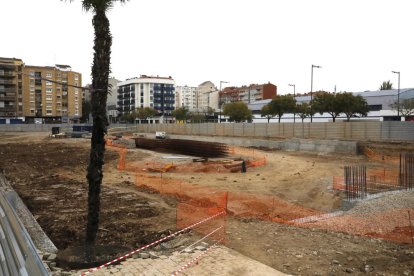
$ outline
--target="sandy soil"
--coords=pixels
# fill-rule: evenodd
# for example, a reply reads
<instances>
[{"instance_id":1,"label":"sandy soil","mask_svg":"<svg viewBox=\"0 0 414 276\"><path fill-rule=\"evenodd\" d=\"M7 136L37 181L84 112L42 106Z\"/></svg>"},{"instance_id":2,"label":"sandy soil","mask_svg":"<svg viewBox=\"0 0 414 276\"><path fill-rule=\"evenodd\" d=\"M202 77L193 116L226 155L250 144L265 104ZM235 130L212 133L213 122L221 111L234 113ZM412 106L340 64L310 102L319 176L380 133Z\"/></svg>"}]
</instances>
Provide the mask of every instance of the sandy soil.
<instances>
[{"instance_id":1,"label":"sandy soil","mask_svg":"<svg viewBox=\"0 0 414 276\"><path fill-rule=\"evenodd\" d=\"M88 160L89 141L84 139L51 139L44 133L2 133L0 137L0 167L45 231L59 249L82 244L86 222L87 187L85 173ZM400 245L380 240L312 229L304 229L262 220L231 217L228 221L227 232L228 246L243 254L286 273L308 275L372 274L377 275L412 275L414 268L414 247L410 245ZM306 207L324 211L336 210L341 202L341 195L331 190L332 176L342 174L344 165L366 163L370 166L378 166L378 162L371 162L364 156L340 156L297 153L278 151L247 150L230 157L255 158L266 157L267 165L248 169L246 174L225 172L194 173L183 168L190 166L189 161L173 161L178 168L165 175L166 179L173 178L186 182L234 192L244 192L278 197ZM176 199L137 188L134 184L134 174L117 170L118 152L111 149L107 151L102 194L102 214L98 242L105 244L120 244L132 247L146 244L174 230ZM127 160L144 167L153 162L172 162L161 159L164 154L135 149L128 151ZM381 144L381 151L395 152Z\"/></svg>"}]
</instances>

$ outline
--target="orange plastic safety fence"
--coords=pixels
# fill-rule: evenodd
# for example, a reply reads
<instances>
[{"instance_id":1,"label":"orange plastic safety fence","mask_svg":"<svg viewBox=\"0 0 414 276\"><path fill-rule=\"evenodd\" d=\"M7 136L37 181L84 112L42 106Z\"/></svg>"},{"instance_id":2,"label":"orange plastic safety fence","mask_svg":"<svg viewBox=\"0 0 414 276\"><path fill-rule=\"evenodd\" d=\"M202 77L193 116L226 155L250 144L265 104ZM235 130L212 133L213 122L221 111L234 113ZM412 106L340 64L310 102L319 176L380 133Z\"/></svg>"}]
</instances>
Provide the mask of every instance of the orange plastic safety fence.
<instances>
[{"instance_id":1,"label":"orange plastic safety fence","mask_svg":"<svg viewBox=\"0 0 414 276\"><path fill-rule=\"evenodd\" d=\"M193 230L205 236L212 240L217 241L225 242L226 232L226 214L224 209L217 207L203 207L195 206L186 202L187 203L181 203L177 205L177 228L182 229L207 219L209 219L193 228Z\"/></svg>"},{"instance_id":2,"label":"orange plastic safety fence","mask_svg":"<svg viewBox=\"0 0 414 276\"><path fill-rule=\"evenodd\" d=\"M367 173L366 181L367 185L367 190L368 194L372 194L377 193L401 189L399 182L398 169L387 169L370 169ZM345 182L344 177L333 176L333 189L338 190L345 190Z\"/></svg>"},{"instance_id":3,"label":"orange plastic safety fence","mask_svg":"<svg viewBox=\"0 0 414 276\"><path fill-rule=\"evenodd\" d=\"M227 203L229 212L237 216L260 218L277 222L287 222L291 220L314 215L321 214L321 212L290 203L279 198L278 197L245 193L237 193L231 192L228 196L228 203Z\"/></svg>"},{"instance_id":4,"label":"orange plastic safety fence","mask_svg":"<svg viewBox=\"0 0 414 276\"><path fill-rule=\"evenodd\" d=\"M182 201L177 207L177 228L184 228L222 210L227 210L229 214L241 217L251 217L304 227L321 228L329 231L344 232L357 235L376 237L398 242L411 242L411 230L407 214L408 210L414 214L414 209L401 209L372 214L332 215L287 202L277 197L247 193L240 193L221 191L217 189L184 182L180 180L169 178L167 173L174 165L159 163L149 163L125 162L127 149L119 149L120 157L119 168L131 172L135 172L136 177L135 184L140 187L144 187L159 193L175 196ZM378 184L378 178L382 177L377 170L367 176L367 185L368 191L375 192L389 189L396 187L395 182L390 176L394 174L386 173L386 177L382 184ZM226 233L221 231L223 221L214 220L194 229L205 236L219 228L221 229L211 235L214 240L219 240ZM344 189L343 177L333 177L333 189ZM389 184L384 182L390 180Z\"/></svg>"},{"instance_id":5,"label":"orange plastic safety fence","mask_svg":"<svg viewBox=\"0 0 414 276\"><path fill-rule=\"evenodd\" d=\"M391 156L379 153L372 149L368 147L364 147L362 151L364 152L362 153L371 159L371 160L375 161L382 162L385 164L391 165L392 164L397 165L399 162L399 156Z\"/></svg>"},{"instance_id":6,"label":"orange plastic safety fence","mask_svg":"<svg viewBox=\"0 0 414 276\"><path fill-rule=\"evenodd\" d=\"M332 188L335 190L345 190L346 187L345 186L344 178L343 177L333 176L333 184Z\"/></svg>"},{"instance_id":7,"label":"orange plastic safety fence","mask_svg":"<svg viewBox=\"0 0 414 276\"><path fill-rule=\"evenodd\" d=\"M332 217L300 224L300 226L305 227L324 229L324 230L349 233L349 234L365 236L376 237L400 243L411 243L412 241L411 235L412 235L408 213L409 212L413 213L414 209L404 208L406 209L395 209L387 211L374 213L354 214Z\"/></svg>"}]
</instances>

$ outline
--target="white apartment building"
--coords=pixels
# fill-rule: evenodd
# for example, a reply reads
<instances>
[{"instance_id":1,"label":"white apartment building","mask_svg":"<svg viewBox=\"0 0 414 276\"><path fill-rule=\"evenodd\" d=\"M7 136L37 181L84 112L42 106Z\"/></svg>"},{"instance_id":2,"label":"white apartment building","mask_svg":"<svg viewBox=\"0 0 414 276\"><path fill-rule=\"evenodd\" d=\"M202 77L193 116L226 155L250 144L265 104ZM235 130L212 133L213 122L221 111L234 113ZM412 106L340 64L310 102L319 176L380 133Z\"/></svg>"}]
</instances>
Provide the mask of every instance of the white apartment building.
<instances>
[{"instance_id":1,"label":"white apartment building","mask_svg":"<svg viewBox=\"0 0 414 276\"><path fill-rule=\"evenodd\" d=\"M176 108L185 107L189 110L192 111L197 110L197 87L190 87L186 85L184 86L177 86L176 89Z\"/></svg>"},{"instance_id":2,"label":"white apartment building","mask_svg":"<svg viewBox=\"0 0 414 276\"><path fill-rule=\"evenodd\" d=\"M211 109L217 110L220 108L218 107L219 101L219 91L215 85L211 81L207 81L200 84L197 88L197 110L201 112L203 112L207 111L208 107L213 108Z\"/></svg>"},{"instance_id":3,"label":"white apartment building","mask_svg":"<svg viewBox=\"0 0 414 276\"><path fill-rule=\"evenodd\" d=\"M118 84L120 81L113 77L109 77L108 80L108 86L109 84L108 90L109 92L107 96L107 115L109 119L110 122L114 122L118 116L117 104L118 98L117 92Z\"/></svg>"},{"instance_id":4,"label":"white apartment building","mask_svg":"<svg viewBox=\"0 0 414 276\"><path fill-rule=\"evenodd\" d=\"M141 75L140 77L132 78L118 83L118 87L117 91L118 95L118 111L120 115L129 114L137 108L149 107L155 109L161 117L168 117L175 108L175 82L171 77L165 77Z\"/></svg>"}]
</instances>

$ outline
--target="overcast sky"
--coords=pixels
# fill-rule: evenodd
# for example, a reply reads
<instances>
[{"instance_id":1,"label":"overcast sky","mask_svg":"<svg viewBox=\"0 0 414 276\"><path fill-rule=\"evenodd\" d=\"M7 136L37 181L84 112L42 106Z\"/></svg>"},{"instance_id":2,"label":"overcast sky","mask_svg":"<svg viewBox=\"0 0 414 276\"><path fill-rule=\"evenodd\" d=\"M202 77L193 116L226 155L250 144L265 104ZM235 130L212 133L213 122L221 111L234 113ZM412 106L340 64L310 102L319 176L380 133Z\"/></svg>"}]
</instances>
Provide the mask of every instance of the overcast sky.
<instances>
[{"instance_id":1,"label":"overcast sky","mask_svg":"<svg viewBox=\"0 0 414 276\"><path fill-rule=\"evenodd\" d=\"M207 0L132 0L123 5L118 4L108 13L113 37L111 74L120 80L145 74L149 75L172 76L178 85L196 86L209 79L219 87L220 80L228 81L231 86L270 82L276 84L281 95L293 91L293 87L288 87L289 83L296 85L296 93L309 92L311 83L311 64L320 65L322 69L314 69L314 80L313 91L322 90L333 91L336 85L338 91L353 91L377 90L383 81L390 80L397 89L398 76L390 71L401 71L401 88L414 87L414 56L413 19L414 1L410 0ZM90 69L92 62L93 30L91 23L92 13L83 11L80 0L69 1L49 0L0 0L0 21L1 31L0 56L21 58L28 65L52 65L56 63L71 65L73 70L83 74L83 84L90 82Z\"/></svg>"}]
</instances>

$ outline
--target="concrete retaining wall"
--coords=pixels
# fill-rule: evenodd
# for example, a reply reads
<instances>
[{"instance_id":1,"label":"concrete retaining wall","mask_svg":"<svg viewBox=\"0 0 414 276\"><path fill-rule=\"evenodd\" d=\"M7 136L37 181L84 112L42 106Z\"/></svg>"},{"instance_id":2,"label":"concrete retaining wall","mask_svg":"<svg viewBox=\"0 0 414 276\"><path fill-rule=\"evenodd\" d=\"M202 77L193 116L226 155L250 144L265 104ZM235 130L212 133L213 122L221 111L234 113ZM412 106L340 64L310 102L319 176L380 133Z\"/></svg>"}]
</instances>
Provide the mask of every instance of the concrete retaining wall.
<instances>
[{"instance_id":1,"label":"concrete retaining wall","mask_svg":"<svg viewBox=\"0 0 414 276\"><path fill-rule=\"evenodd\" d=\"M262 139L292 138L328 140L383 141L399 141L414 142L414 122L390 122L369 121L365 122L347 122L283 123L220 123L184 124L118 125L111 125L110 129L118 129L122 130L126 129L134 132L155 133L155 131L164 131L169 134L230 137L246 137ZM66 124L19 124L17 125L0 125L0 132L51 132L52 127L61 127L62 131L66 131L71 130L72 125Z\"/></svg>"},{"instance_id":2,"label":"concrete retaining wall","mask_svg":"<svg viewBox=\"0 0 414 276\"><path fill-rule=\"evenodd\" d=\"M277 149L289 151L295 151L312 152L325 153L348 154L353 155L357 154L357 142L355 141L322 140L308 139L301 139L295 138L284 140L279 140L251 139L236 137L216 137L194 136L170 135L170 138L214 142L218 142L233 145L247 147L262 147L272 149Z\"/></svg>"},{"instance_id":3,"label":"concrete retaining wall","mask_svg":"<svg viewBox=\"0 0 414 276\"><path fill-rule=\"evenodd\" d=\"M180 134L208 136L215 136L250 137L262 139L287 138L318 139L329 140L341 140L388 141L401 141L414 142L414 122L390 122L369 121L365 122L346 122L286 123L271 123L267 124L261 123L230 123L176 124L136 125L122 125L131 131L140 132L155 133L155 131L164 131L170 134ZM116 127L123 127L120 124Z\"/></svg>"}]
</instances>

